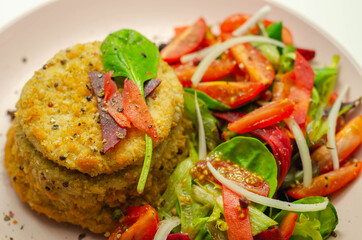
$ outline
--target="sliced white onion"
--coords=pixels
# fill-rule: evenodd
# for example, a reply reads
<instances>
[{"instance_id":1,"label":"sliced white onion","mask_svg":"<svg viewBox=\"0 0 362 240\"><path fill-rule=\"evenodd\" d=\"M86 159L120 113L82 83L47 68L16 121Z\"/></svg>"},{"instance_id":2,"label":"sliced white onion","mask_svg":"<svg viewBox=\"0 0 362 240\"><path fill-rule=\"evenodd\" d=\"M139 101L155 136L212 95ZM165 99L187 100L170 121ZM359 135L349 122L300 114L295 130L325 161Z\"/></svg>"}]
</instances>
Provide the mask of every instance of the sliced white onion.
<instances>
[{"instance_id":1,"label":"sliced white onion","mask_svg":"<svg viewBox=\"0 0 362 240\"><path fill-rule=\"evenodd\" d=\"M180 58L180 62L182 63L186 63L194 60L195 59L201 60L202 59L211 51L213 50L213 46L214 48L217 44L212 46L204 48L198 51L185 55Z\"/></svg>"},{"instance_id":2,"label":"sliced white onion","mask_svg":"<svg viewBox=\"0 0 362 240\"><path fill-rule=\"evenodd\" d=\"M333 166L334 170L339 169L339 159L337 150L336 145L335 136L337 119L338 119L339 112L342 102L342 100L346 94L349 87L348 85L343 88L343 89L341 93L336 100L332 107L328 117L328 122L329 128L327 132L328 146L332 156L333 162Z\"/></svg>"},{"instance_id":3,"label":"sliced white onion","mask_svg":"<svg viewBox=\"0 0 362 240\"><path fill-rule=\"evenodd\" d=\"M173 228L174 228L180 224L181 224L181 222L180 218L176 217L172 217L161 221L158 225L158 229L154 237L154 240L166 240L168 235L169 235Z\"/></svg>"},{"instance_id":4,"label":"sliced white onion","mask_svg":"<svg viewBox=\"0 0 362 240\"><path fill-rule=\"evenodd\" d=\"M207 155L206 143L204 127L202 118L198 102L197 97L197 93L195 90L195 104L197 117L199 130L198 132L199 134L199 160L205 159Z\"/></svg>"},{"instance_id":5,"label":"sliced white onion","mask_svg":"<svg viewBox=\"0 0 362 240\"><path fill-rule=\"evenodd\" d=\"M272 44L283 48L285 46L282 42L272 39L266 37L258 36L241 36L243 37L238 37L230 39L222 43L217 44L213 45L212 49L200 63L197 68L191 79L193 85L195 86L201 81L202 77L214 59L215 59L222 53L231 47L237 44L248 42L258 42Z\"/></svg>"},{"instance_id":6,"label":"sliced white onion","mask_svg":"<svg viewBox=\"0 0 362 240\"><path fill-rule=\"evenodd\" d=\"M233 31L232 35L236 37L236 36L240 36L247 32L248 30L254 26L259 21L263 19L269 14L271 10L270 6L266 5L259 10L249 19L237 29Z\"/></svg>"},{"instance_id":7,"label":"sliced white onion","mask_svg":"<svg viewBox=\"0 0 362 240\"><path fill-rule=\"evenodd\" d=\"M328 203L328 199L325 198L324 202L320 203L310 204L298 204L287 202L266 197L256 194L245 189L241 187L234 182L223 177L212 165L208 160L207 164L208 168L214 177L221 183L227 187L234 192L244 196L249 200L256 203L275 208L283 210L298 212L304 212L319 211L325 209Z\"/></svg>"},{"instance_id":8,"label":"sliced white onion","mask_svg":"<svg viewBox=\"0 0 362 240\"><path fill-rule=\"evenodd\" d=\"M308 146L304 137L303 133L298 124L292 117L284 120L287 125L292 132L295 138L296 143L298 147L302 163L304 175L303 176L303 185L307 187L311 185L312 181L312 163Z\"/></svg>"}]
</instances>

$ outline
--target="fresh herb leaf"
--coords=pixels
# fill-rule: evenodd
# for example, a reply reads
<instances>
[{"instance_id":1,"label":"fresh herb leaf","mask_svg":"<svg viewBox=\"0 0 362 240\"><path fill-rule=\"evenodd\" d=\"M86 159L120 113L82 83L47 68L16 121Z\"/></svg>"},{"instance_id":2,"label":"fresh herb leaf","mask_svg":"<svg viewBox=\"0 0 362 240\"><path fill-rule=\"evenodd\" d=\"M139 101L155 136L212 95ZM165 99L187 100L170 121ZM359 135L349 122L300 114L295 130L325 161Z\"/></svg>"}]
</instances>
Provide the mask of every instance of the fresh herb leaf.
<instances>
[{"instance_id":1,"label":"fresh herb leaf","mask_svg":"<svg viewBox=\"0 0 362 240\"><path fill-rule=\"evenodd\" d=\"M280 41L282 41L282 22L280 21L281 22L276 22L268 26L266 30L270 38Z\"/></svg>"},{"instance_id":2,"label":"fresh herb leaf","mask_svg":"<svg viewBox=\"0 0 362 240\"><path fill-rule=\"evenodd\" d=\"M150 41L145 37L136 31L127 29L122 29L107 36L107 37L103 42L101 47L103 63L107 72L113 70L114 72L113 77L122 76L127 77L136 83L143 94L143 83L152 78L156 77L159 58L159 54L157 46Z\"/></svg>"},{"instance_id":3,"label":"fresh herb leaf","mask_svg":"<svg viewBox=\"0 0 362 240\"><path fill-rule=\"evenodd\" d=\"M294 69L294 63L296 56L295 54L296 48L293 46L290 45L283 48L279 66L278 73L285 73L290 71Z\"/></svg>"},{"instance_id":4,"label":"fresh herb leaf","mask_svg":"<svg viewBox=\"0 0 362 240\"><path fill-rule=\"evenodd\" d=\"M210 110L214 110L221 111L229 110L231 109L230 107L219 102L209 96L203 92L201 92L201 91L189 88L184 88L184 91L193 94L196 90L198 98L205 102L205 103Z\"/></svg>"},{"instance_id":5,"label":"fresh herb leaf","mask_svg":"<svg viewBox=\"0 0 362 240\"><path fill-rule=\"evenodd\" d=\"M228 141L221 144L214 149L209 155L217 153L225 160L230 160L232 163L237 164L246 169L261 176L268 183L270 188L269 197L273 196L276 190L277 186L277 169L276 162L273 156L269 150L264 146L264 144L255 138L247 137L235 137Z\"/></svg>"},{"instance_id":6,"label":"fresh herb leaf","mask_svg":"<svg viewBox=\"0 0 362 240\"><path fill-rule=\"evenodd\" d=\"M157 46L150 41L145 37L136 31L127 29L122 29L107 36L107 38L103 41L101 46L102 58L106 71L114 71L113 77L121 76L129 78L135 83L136 83L141 92L141 93L144 98L144 82L152 78L156 77L159 59L159 54ZM153 149L151 136L145 135L146 149L144 163L139 181L137 187L137 192L142 193L144 189L147 179L149 168L151 164L152 154Z\"/></svg>"}]
</instances>

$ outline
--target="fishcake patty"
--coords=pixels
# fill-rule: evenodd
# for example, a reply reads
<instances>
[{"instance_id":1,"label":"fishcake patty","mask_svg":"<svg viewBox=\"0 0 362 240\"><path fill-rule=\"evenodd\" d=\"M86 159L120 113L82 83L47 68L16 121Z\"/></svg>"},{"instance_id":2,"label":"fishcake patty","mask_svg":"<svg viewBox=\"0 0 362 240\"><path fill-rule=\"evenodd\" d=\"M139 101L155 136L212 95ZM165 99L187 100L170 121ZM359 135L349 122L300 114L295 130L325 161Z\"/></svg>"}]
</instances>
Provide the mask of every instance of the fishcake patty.
<instances>
[{"instance_id":1,"label":"fishcake patty","mask_svg":"<svg viewBox=\"0 0 362 240\"><path fill-rule=\"evenodd\" d=\"M65 50L61 51L45 64L42 69L36 71L34 75L24 86L20 99L17 104L16 116L20 119L21 126L28 139L34 146L41 153L47 158L62 166L94 176L104 173L112 173L131 165L142 165L145 154L145 146L144 133L135 128L129 129L126 138L105 154L102 154L102 140L101 128L98 122L99 117L96 100L92 95L91 85L87 73L89 71L95 71L104 72L100 49L100 41L84 44L78 44ZM181 117L183 109L183 92L182 87L172 69L164 62L160 60L157 77L163 81L152 94L146 99L156 127L160 141L153 143L154 147L161 143L169 134L172 128Z\"/></svg>"},{"instance_id":2,"label":"fishcake patty","mask_svg":"<svg viewBox=\"0 0 362 240\"><path fill-rule=\"evenodd\" d=\"M154 150L151 168L143 195L137 195L136 187L141 170L141 166L129 166L119 172L110 174L103 174L93 177L58 165L44 157L33 146L27 139L16 117L8 133L8 139L5 150L5 164L14 186L22 201L27 202L35 210L48 216L60 222L69 222L87 228L96 233L102 233L115 230L116 223L112 218L112 212L116 207L124 210L131 205L155 204L166 187L169 177L176 165L186 157L187 153L185 133L190 132L192 125L188 120L182 119L171 131L168 137L158 146Z\"/></svg>"}]
</instances>

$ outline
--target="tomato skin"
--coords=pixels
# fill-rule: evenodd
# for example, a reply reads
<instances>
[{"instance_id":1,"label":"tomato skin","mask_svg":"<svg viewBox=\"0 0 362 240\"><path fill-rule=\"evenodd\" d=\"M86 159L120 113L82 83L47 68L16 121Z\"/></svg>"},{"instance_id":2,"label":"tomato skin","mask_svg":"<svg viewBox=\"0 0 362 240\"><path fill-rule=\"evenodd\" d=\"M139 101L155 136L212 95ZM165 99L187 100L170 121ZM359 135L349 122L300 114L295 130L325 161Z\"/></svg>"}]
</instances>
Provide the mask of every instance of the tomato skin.
<instances>
[{"instance_id":1,"label":"tomato skin","mask_svg":"<svg viewBox=\"0 0 362 240\"><path fill-rule=\"evenodd\" d=\"M311 61L315 56L315 51L313 50L305 49L301 48L297 48L297 50L307 61Z\"/></svg>"},{"instance_id":2,"label":"tomato skin","mask_svg":"<svg viewBox=\"0 0 362 240\"><path fill-rule=\"evenodd\" d=\"M304 128L306 120L306 118L314 84L314 72L312 68L302 55L296 50L296 59L294 65L295 79L290 89L289 99L295 103L295 110L293 116L296 121L300 127Z\"/></svg>"},{"instance_id":3,"label":"tomato skin","mask_svg":"<svg viewBox=\"0 0 362 240\"><path fill-rule=\"evenodd\" d=\"M288 240L292 234L298 218L298 214L292 212L288 212L282 221L280 225L280 230L285 240Z\"/></svg>"},{"instance_id":4,"label":"tomato skin","mask_svg":"<svg viewBox=\"0 0 362 240\"><path fill-rule=\"evenodd\" d=\"M158 137L157 130L154 124L151 114L141 93L138 87L132 80L126 79L124 82L124 86L122 103L124 108L123 112L126 116L129 121L137 128L144 132L151 137L154 141L158 141Z\"/></svg>"},{"instance_id":5,"label":"tomato skin","mask_svg":"<svg viewBox=\"0 0 362 240\"><path fill-rule=\"evenodd\" d=\"M340 189L346 184L356 178L359 174L362 168L362 162L354 162L352 163L348 163L338 169L321 175L317 177L313 178L312 183L309 187L306 187L302 184L294 188L288 190L287 194L292 197L298 199L304 198L312 196L324 196L332 193Z\"/></svg>"},{"instance_id":6,"label":"tomato skin","mask_svg":"<svg viewBox=\"0 0 362 240\"><path fill-rule=\"evenodd\" d=\"M361 115L354 118L350 121L337 133L335 138L336 140L336 145L340 164L342 164L347 158L362 142L362 115ZM317 162L319 166L320 172L323 173L330 171L333 167L333 163L332 156L329 149L325 146L321 146L316 150L312 153L311 157L313 162Z\"/></svg>"},{"instance_id":7,"label":"tomato skin","mask_svg":"<svg viewBox=\"0 0 362 240\"><path fill-rule=\"evenodd\" d=\"M236 65L236 63L232 58L228 57L223 57L222 59L218 59L214 60L206 71L202 78L202 82L214 81L224 77L228 75L232 72ZM175 65L173 67L176 74L179 80L185 88L186 87L191 87L192 83L191 81L191 77L192 77L197 68L192 62L188 63Z\"/></svg>"},{"instance_id":8,"label":"tomato skin","mask_svg":"<svg viewBox=\"0 0 362 240\"><path fill-rule=\"evenodd\" d=\"M248 212L248 208L241 209L239 200L240 196L229 189L223 185L222 190L225 220L228 226L227 233L229 240L253 240L251 229L250 221Z\"/></svg>"},{"instance_id":9,"label":"tomato skin","mask_svg":"<svg viewBox=\"0 0 362 240\"><path fill-rule=\"evenodd\" d=\"M163 60L169 63L173 63L179 61L182 56L191 52L192 52L198 48L202 42L205 36L207 26L205 20L202 18L200 18L192 25L184 31L167 45L166 47L161 50L160 55Z\"/></svg>"},{"instance_id":10,"label":"tomato skin","mask_svg":"<svg viewBox=\"0 0 362 240\"><path fill-rule=\"evenodd\" d=\"M232 108L236 108L249 101L256 97L263 89L263 84L256 82L234 82L218 81L213 82L207 82L199 84L194 88L201 91L223 104L231 107Z\"/></svg>"},{"instance_id":11,"label":"tomato skin","mask_svg":"<svg viewBox=\"0 0 362 240\"><path fill-rule=\"evenodd\" d=\"M288 117L293 113L294 107L293 103L286 99L282 100L268 103L268 104L249 113L244 116L238 120L228 125L228 130L239 133L244 133L248 132L274 124Z\"/></svg>"},{"instance_id":12,"label":"tomato skin","mask_svg":"<svg viewBox=\"0 0 362 240\"><path fill-rule=\"evenodd\" d=\"M220 29L222 33L231 33L238 28L248 20L251 16L252 15L244 14L235 14L230 16L223 21L220 26ZM293 43L293 37L289 29L283 26L282 31L282 41L287 45L292 45ZM257 26L255 26L250 29L251 34L258 34L259 30ZM264 20L262 21L266 28L271 24L274 22L268 20Z\"/></svg>"},{"instance_id":13,"label":"tomato skin","mask_svg":"<svg viewBox=\"0 0 362 240\"><path fill-rule=\"evenodd\" d=\"M242 64L249 76L249 80L255 82L260 82L264 84L264 88L267 88L273 81L275 74L274 69L272 65L264 56L261 52L249 43L244 43L242 44L237 44L230 48L231 52L235 59L238 65ZM229 39L230 35L228 36L224 35L223 39Z\"/></svg>"},{"instance_id":14,"label":"tomato skin","mask_svg":"<svg viewBox=\"0 0 362 240\"><path fill-rule=\"evenodd\" d=\"M129 207L126 211L127 215L121 219L119 225L111 235L108 240L152 240L157 230L157 226L159 222L159 219L156 211L150 205L146 205L141 207ZM120 236L119 238L116 236Z\"/></svg>"},{"instance_id":15,"label":"tomato skin","mask_svg":"<svg viewBox=\"0 0 362 240\"><path fill-rule=\"evenodd\" d=\"M273 95L272 99L273 101L277 101L282 100L288 98L290 93L290 89L295 79L295 73L293 69L292 71L282 74L277 74L275 78L272 91Z\"/></svg>"}]
</instances>

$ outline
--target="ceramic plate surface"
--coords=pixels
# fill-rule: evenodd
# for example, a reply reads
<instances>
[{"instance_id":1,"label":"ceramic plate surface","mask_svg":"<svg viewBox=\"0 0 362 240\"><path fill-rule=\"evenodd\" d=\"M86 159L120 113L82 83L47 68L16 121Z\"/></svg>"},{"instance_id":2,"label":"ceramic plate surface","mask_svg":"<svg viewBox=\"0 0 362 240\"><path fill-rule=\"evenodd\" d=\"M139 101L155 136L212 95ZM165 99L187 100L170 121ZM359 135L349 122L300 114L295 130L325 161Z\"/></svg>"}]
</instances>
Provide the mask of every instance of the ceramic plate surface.
<instances>
[{"instance_id":1,"label":"ceramic plate surface","mask_svg":"<svg viewBox=\"0 0 362 240\"><path fill-rule=\"evenodd\" d=\"M0 159L0 211L2 215L0 221L0 239L28 239L43 240L78 239L79 233L86 233L86 239L102 239L102 235L94 235L78 227L67 224L60 224L31 210L29 206L21 202L12 187L11 182L3 165L3 150L6 139L6 132L10 125L10 118L6 115L7 110L14 109L15 104L19 97L23 85L44 63L60 50L75 44L98 40L102 41L109 33L122 28L131 28L137 30L156 43L165 42L173 35L173 26L180 26L192 23L199 17L203 16L209 24L218 23L231 14L238 12L253 13L265 4L265 1L231 0L225 5L223 1L193 0L184 0L176 5L172 1L166 0L149 1L135 0L129 1L105 0L101 1L93 0L63 0L45 6L24 17L0 33L0 125L0 144L1 148ZM272 20L281 20L292 32L296 46L317 50L317 56L313 62L313 66L322 66L331 62L332 57L335 53L341 57L337 88L348 83L351 87L348 93L347 100L351 100L360 96L362 85L362 72L348 54L325 33L294 13L272 3L268 3L272 8L272 12L268 18ZM332 201L336 207L339 215L339 224L336 230L339 239L354 239L359 236L360 218L362 211L362 206L359 202L362 197L362 177L331 197ZM15 214L11 221L3 221L3 217L11 211ZM353 156L362 160L361 147ZM353 115L361 114L361 108L359 108Z\"/></svg>"}]
</instances>

